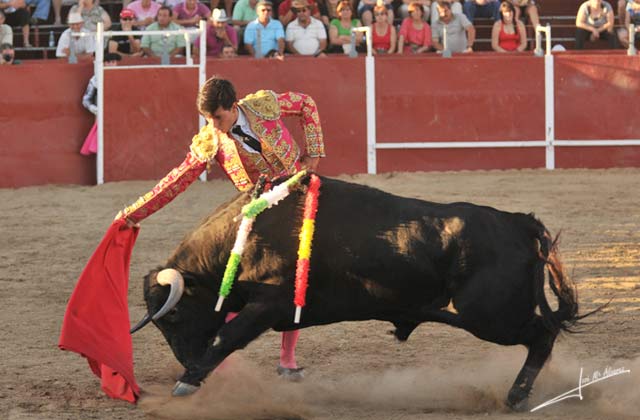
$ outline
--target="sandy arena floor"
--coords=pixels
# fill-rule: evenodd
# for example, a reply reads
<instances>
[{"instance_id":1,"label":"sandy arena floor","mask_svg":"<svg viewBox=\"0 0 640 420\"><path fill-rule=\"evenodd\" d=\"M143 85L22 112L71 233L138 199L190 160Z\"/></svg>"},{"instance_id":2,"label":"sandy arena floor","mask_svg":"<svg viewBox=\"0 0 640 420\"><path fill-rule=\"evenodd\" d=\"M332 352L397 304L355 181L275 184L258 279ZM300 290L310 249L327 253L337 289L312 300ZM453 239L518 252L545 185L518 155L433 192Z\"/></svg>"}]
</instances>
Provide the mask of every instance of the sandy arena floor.
<instances>
[{"instance_id":1,"label":"sandy arena floor","mask_svg":"<svg viewBox=\"0 0 640 420\"><path fill-rule=\"evenodd\" d=\"M402 195L443 202L470 201L512 211L535 212L552 232L562 231L561 252L566 268L577 283L582 312L612 300L610 304L582 334L564 336L557 342L552 359L537 380L530 402L535 406L577 386L581 366L588 377L608 367L630 369L632 373L616 376L583 389L583 401L574 398L532 413L511 413L501 404L525 357L524 348L499 346L478 340L466 332L438 324L424 324L402 345L387 334L391 324L379 322L345 323L303 330L297 352L300 365L306 367L307 378L300 384L282 383L275 375L280 335L270 331L233 357L223 370L215 372L195 396L173 400L169 394L180 368L158 330L150 326L133 337L136 378L146 392L137 406L106 398L84 359L73 353L58 350L57 343L64 310L78 276L117 211L150 189L154 182L112 183L98 187L50 186L0 190L0 319L4 325L0 332L0 419L345 419L531 419L538 418L591 419L640 418L640 169L537 171L533 170L443 173L400 173L342 178ZM144 314L140 280L148 270L162 263L184 235L215 207L236 193L228 181L197 183L165 209L143 222L133 255L129 296L131 317L137 319Z\"/></svg>"}]
</instances>

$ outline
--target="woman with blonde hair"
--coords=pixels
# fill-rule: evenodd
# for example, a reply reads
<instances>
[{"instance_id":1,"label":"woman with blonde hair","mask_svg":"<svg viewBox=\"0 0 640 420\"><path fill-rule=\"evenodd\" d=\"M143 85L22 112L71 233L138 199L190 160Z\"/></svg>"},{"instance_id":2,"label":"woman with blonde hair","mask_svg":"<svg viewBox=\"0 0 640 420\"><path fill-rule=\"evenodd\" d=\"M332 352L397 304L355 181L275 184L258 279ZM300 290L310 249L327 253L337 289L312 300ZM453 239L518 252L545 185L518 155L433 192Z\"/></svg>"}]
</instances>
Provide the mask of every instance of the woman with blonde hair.
<instances>
[{"instance_id":1,"label":"woman with blonde hair","mask_svg":"<svg viewBox=\"0 0 640 420\"><path fill-rule=\"evenodd\" d=\"M501 19L494 23L492 31L492 38L491 42L493 50L499 52L511 52L516 51L520 52L525 50L527 45L527 38L525 26L522 22L515 17L516 11L512 3L505 1L500 5L499 12Z\"/></svg>"},{"instance_id":2,"label":"woman with blonde hair","mask_svg":"<svg viewBox=\"0 0 640 420\"><path fill-rule=\"evenodd\" d=\"M372 44L373 54L390 54L395 51L397 40L397 35L395 27L388 22L387 15L387 10L385 6L381 5L378 5L373 9L375 21L372 25Z\"/></svg>"}]
</instances>

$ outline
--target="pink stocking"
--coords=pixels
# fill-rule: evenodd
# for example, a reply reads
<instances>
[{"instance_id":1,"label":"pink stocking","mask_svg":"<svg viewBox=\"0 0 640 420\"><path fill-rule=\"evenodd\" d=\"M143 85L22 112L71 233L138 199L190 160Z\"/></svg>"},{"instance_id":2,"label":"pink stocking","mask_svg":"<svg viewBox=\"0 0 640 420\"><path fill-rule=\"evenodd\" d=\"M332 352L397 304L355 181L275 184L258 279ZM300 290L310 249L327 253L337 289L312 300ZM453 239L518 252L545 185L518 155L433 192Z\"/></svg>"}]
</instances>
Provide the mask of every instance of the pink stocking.
<instances>
[{"instance_id":1,"label":"pink stocking","mask_svg":"<svg viewBox=\"0 0 640 420\"><path fill-rule=\"evenodd\" d=\"M281 349L280 358L280 366L287 368L293 369L297 368L295 356L295 348L299 337L300 331L298 330L291 331L286 331L282 333Z\"/></svg>"}]
</instances>

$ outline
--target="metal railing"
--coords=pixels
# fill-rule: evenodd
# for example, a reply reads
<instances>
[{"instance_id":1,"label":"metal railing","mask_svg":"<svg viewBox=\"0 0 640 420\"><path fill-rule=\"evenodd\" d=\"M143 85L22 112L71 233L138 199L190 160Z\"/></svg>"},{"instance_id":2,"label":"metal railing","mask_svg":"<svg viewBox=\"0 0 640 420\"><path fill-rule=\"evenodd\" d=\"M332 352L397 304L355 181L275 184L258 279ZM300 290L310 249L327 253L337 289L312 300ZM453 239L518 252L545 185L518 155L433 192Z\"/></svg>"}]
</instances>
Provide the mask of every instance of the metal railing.
<instances>
[{"instance_id":1,"label":"metal railing","mask_svg":"<svg viewBox=\"0 0 640 420\"><path fill-rule=\"evenodd\" d=\"M628 39L629 45L627 51L627 55L631 56L635 56L637 53L637 51L635 47L635 39L636 29L634 24L630 24L628 28Z\"/></svg>"},{"instance_id":2,"label":"metal railing","mask_svg":"<svg viewBox=\"0 0 640 420\"><path fill-rule=\"evenodd\" d=\"M542 33L544 33L546 37L546 55L551 55L551 27L547 22L546 26L537 25L535 29L535 43L534 56L544 56L543 52L541 42Z\"/></svg>"}]
</instances>

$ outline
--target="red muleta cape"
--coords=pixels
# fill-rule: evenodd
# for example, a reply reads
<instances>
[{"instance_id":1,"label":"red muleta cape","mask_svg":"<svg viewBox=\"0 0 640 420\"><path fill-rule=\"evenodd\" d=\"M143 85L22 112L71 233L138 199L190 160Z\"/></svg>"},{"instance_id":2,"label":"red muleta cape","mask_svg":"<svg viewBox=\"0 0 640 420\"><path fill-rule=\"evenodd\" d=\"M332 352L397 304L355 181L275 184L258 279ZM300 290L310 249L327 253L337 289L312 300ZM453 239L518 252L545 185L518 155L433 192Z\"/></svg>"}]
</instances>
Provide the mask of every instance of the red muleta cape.
<instances>
[{"instance_id":1,"label":"red muleta cape","mask_svg":"<svg viewBox=\"0 0 640 420\"><path fill-rule=\"evenodd\" d=\"M70 298L63 321L59 344L60 349L78 353L87 359L94 374L100 378L103 391L110 397L124 400L135 403L140 393L140 389L135 380L133 368L132 340L129 332L130 326L127 297L128 291L128 277L131 254L139 229L135 228L126 228L124 220L120 219L113 222L84 269Z\"/></svg>"}]
</instances>

